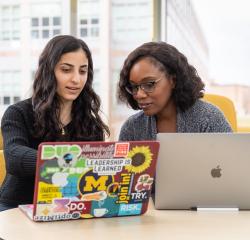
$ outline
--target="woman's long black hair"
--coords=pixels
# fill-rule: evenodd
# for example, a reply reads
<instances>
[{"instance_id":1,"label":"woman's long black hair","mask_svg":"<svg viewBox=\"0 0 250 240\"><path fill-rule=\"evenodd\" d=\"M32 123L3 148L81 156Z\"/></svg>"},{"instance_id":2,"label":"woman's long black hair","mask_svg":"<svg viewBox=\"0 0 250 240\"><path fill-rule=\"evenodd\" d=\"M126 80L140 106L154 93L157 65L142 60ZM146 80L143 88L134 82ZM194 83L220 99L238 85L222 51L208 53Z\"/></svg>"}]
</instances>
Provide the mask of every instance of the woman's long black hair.
<instances>
[{"instance_id":1,"label":"woman's long black hair","mask_svg":"<svg viewBox=\"0 0 250 240\"><path fill-rule=\"evenodd\" d=\"M103 140L106 133L109 136L109 128L104 123L99 116L100 106L100 98L94 91L92 87L93 77L93 63L91 53L85 42L70 35L61 35L55 37L49 41L40 56L39 60L38 69L35 75L35 79L33 85L33 92L32 99L33 109L35 114L34 135L39 138L43 138L45 140L51 140L56 139L60 132L60 109L59 98L56 92L57 87L57 83L54 71L56 65L63 54L76 51L82 49L86 54L88 61L88 74L86 83L78 98L73 101L71 116L72 120L71 122L72 126L71 139L91 140Z\"/></svg>"}]
</instances>

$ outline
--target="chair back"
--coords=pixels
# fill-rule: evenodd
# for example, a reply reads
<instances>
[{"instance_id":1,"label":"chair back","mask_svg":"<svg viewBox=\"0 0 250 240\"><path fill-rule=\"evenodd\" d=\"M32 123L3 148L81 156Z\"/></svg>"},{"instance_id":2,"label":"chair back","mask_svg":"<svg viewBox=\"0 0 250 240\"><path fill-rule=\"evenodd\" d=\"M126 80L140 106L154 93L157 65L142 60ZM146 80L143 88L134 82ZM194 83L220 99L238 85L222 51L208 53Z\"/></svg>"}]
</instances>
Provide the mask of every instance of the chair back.
<instances>
[{"instance_id":1,"label":"chair back","mask_svg":"<svg viewBox=\"0 0 250 240\"><path fill-rule=\"evenodd\" d=\"M0 150L0 186L1 186L6 174L5 163L4 157L3 150Z\"/></svg>"},{"instance_id":2,"label":"chair back","mask_svg":"<svg viewBox=\"0 0 250 240\"><path fill-rule=\"evenodd\" d=\"M6 174L5 163L4 155L3 150L3 140L1 132L1 129L0 131L0 186L1 186Z\"/></svg>"},{"instance_id":3,"label":"chair back","mask_svg":"<svg viewBox=\"0 0 250 240\"><path fill-rule=\"evenodd\" d=\"M3 150L3 140L1 132L1 128L0 130L0 150Z\"/></svg>"},{"instance_id":4,"label":"chair back","mask_svg":"<svg viewBox=\"0 0 250 240\"><path fill-rule=\"evenodd\" d=\"M203 98L205 101L211 103L219 108L223 113L226 118L230 124L233 131L236 132L237 132L237 120L235 108L234 103L227 97L219 95L211 94L205 94Z\"/></svg>"}]
</instances>

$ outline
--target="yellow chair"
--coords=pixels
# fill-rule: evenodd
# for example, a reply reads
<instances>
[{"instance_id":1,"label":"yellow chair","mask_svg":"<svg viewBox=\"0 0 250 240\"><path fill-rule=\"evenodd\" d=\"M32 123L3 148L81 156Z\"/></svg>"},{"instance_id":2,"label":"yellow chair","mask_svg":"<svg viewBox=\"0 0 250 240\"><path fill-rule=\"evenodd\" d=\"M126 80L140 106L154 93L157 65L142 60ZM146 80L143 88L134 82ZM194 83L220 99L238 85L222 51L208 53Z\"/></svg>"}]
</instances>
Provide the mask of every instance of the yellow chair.
<instances>
[{"instance_id":1,"label":"yellow chair","mask_svg":"<svg viewBox=\"0 0 250 240\"><path fill-rule=\"evenodd\" d=\"M0 130L0 150L3 150L3 140L1 132L1 128Z\"/></svg>"},{"instance_id":2,"label":"yellow chair","mask_svg":"<svg viewBox=\"0 0 250 240\"><path fill-rule=\"evenodd\" d=\"M0 187L2 183L6 174L5 163L3 151L3 141L1 131L0 129Z\"/></svg>"},{"instance_id":3,"label":"yellow chair","mask_svg":"<svg viewBox=\"0 0 250 240\"><path fill-rule=\"evenodd\" d=\"M230 99L224 96L212 94L205 94L203 99L207 102L209 102L218 107L224 114L226 118L230 124L233 131L236 132L237 132L237 120L236 113L235 109L234 104Z\"/></svg>"},{"instance_id":4,"label":"yellow chair","mask_svg":"<svg viewBox=\"0 0 250 240\"><path fill-rule=\"evenodd\" d=\"M0 150L0 186L1 186L6 174L5 163L4 157L3 150Z\"/></svg>"}]
</instances>

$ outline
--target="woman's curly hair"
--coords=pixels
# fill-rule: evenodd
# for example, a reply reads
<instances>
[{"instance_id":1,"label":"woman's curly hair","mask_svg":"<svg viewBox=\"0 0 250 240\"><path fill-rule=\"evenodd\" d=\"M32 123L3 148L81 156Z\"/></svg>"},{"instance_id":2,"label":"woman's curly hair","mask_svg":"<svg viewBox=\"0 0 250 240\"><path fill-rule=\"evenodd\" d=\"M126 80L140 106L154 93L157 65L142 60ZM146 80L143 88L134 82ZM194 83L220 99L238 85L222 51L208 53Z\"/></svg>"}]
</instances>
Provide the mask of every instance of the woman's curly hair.
<instances>
[{"instance_id":1,"label":"woman's curly hair","mask_svg":"<svg viewBox=\"0 0 250 240\"><path fill-rule=\"evenodd\" d=\"M32 103L35 116L34 131L34 135L39 138L43 138L47 140L55 139L60 132L60 109L59 98L56 92L57 87L57 83L54 71L56 65L63 54L76 51L82 49L85 53L88 60L88 74L86 83L82 91L75 101L73 101L71 117L72 117L72 121L73 129L71 134L74 139L99 140L103 140L106 132L109 136L109 128L104 123L99 116L100 106L100 98L94 91L92 87L93 77L93 65L91 53L85 42L70 35L61 35L55 37L49 41L40 56L39 61L38 68L36 72L33 87Z\"/></svg>"},{"instance_id":2,"label":"woman's curly hair","mask_svg":"<svg viewBox=\"0 0 250 240\"><path fill-rule=\"evenodd\" d=\"M201 79L198 75L196 70L193 66L189 64L187 58L181 53L173 46L164 42L148 42L140 46L130 53L126 59L120 73L120 79L118 85L118 97L121 101L126 103L136 110L140 108L139 107L133 96L126 91L125 87L129 84L130 76L130 71L134 64L143 58L149 58L154 65L159 68L160 71L164 72L166 76L172 76L175 83L175 88L173 89L172 96L173 99L177 108L184 112L185 111L194 104L197 99L203 97L204 86L205 86Z\"/></svg>"}]
</instances>

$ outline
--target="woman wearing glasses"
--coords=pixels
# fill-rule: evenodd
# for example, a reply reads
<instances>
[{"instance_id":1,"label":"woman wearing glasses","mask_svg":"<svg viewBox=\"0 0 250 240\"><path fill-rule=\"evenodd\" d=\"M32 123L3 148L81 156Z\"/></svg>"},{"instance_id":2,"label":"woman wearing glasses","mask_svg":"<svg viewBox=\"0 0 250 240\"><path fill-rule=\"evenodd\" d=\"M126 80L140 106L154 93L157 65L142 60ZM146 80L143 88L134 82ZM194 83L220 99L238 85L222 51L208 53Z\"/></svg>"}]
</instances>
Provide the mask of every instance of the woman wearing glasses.
<instances>
[{"instance_id":1,"label":"woman wearing glasses","mask_svg":"<svg viewBox=\"0 0 250 240\"><path fill-rule=\"evenodd\" d=\"M187 58L174 47L164 42L150 42L142 45L129 54L121 71L118 92L118 96L120 100L126 103L136 110L142 110L129 118L123 125L120 133L119 140L156 140L156 133L163 132L231 132L232 130L229 124L220 110L214 106L199 99L203 97L204 85L195 68L189 64Z\"/></svg>"}]
</instances>

